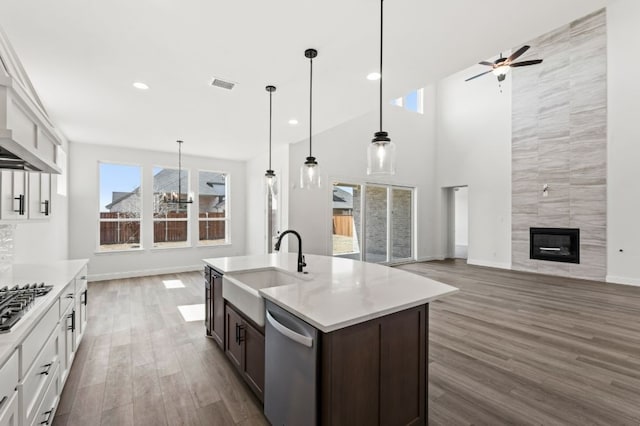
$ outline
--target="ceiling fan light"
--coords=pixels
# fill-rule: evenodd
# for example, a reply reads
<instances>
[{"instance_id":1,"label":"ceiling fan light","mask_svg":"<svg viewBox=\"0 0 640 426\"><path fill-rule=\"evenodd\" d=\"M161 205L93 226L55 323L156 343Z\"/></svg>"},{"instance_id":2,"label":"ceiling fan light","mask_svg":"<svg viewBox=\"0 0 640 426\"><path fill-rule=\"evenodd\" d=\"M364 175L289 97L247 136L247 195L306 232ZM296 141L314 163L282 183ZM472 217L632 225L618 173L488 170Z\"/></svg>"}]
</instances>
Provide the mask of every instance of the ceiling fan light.
<instances>
[{"instance_id":1,"label":"ceiling fan light","mask_svg":"<svg viewBox=\"0 0 640 426\"><path fill-rule=\"evenodd\" d=\"M493 74L497 76L504 76L509 73L509 72L511 68L510 66L506 66L502 65L504 66L499 66L493 69Z\"/></svg>"}]
</instances>

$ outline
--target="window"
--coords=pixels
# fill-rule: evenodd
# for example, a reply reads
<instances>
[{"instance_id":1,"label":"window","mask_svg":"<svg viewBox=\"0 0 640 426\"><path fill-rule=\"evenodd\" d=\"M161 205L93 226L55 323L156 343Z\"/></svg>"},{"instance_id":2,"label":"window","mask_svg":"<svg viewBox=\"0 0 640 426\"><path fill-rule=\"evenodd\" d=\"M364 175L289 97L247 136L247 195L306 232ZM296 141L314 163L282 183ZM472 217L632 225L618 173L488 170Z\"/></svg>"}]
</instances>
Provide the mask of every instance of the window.
<instances>
[{"instance_id":1,"label":"window","mask_svg":"<svg viewBox=\"0 0 640 426\"><path fill-rule=\"evenodd\" d=\"M332 210L333 208L332 229L333 255L376 263L395 263L414 258L413 246L414 242L414 188L375 184L358 185L360 184L333 183Z\"/></svg>"},{"instance_id":2,"label":"window","mask_svg":"<svg viewBox=\"0 0 640 426\"><path fill-rule=\"evenodd\" d=\"M226 174L206 171L200 171L198 176L199 180L198 190L199 212L199 237L198 244L203 245L211 245L224 244L228 242L228 205L227 201L228 185L228 179Z\"/></svg>"},{"instance_id":3,"label":"window","mask_svg":"<svg viewBox=\"0 0 640 426\"><path fill-rule=\"evenodd\" d=\"M189 175L187 170L181 170L180 177L177 169L154 167L153 172L153 198L154 202L153 219L153 246L158 248L185 247L189 245L189 208L192 197L188 194L189 182Z\"/></svg>"},{"instance_id":4,"label":"window","mask_svg":"<svg viewBox=\"0 0 640 426\"><path fill-rule=\"evenodd\" d=\"M99 189L100 197L99 220L99 251L111 251L136 249L140 248L141 229L140 222L142 206L141 197L141 166L104 163L99 163Z\"/></svg>"},{"instance_id":5,"label":"window","mask_svg":"<svg viewBox=\"0 0 640 426\"><path fill-rule=\"evenodd\" d=\"M420 88L411 92L403 97L397 98L391 101L391 104L400 107L402 107L407 110L421 114L425 113L424 112L423 102L424 96L424 89Z\"/></svg>"}]
</instances>

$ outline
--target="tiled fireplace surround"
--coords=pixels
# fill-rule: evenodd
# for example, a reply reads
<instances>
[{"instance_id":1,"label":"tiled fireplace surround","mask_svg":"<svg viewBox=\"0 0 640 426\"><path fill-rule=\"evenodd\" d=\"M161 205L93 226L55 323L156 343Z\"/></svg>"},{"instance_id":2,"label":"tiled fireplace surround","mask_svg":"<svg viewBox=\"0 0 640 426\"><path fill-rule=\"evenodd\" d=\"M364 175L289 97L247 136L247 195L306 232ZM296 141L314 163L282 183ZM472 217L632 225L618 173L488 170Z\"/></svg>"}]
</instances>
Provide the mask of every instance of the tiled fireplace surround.
<instances>
[{"instance_id":1,"label":"tiled fireplace surround","mask_svg":"<svg viewBox=\"0 0 640 426\"><path fill-rule=\"evenodd\" d=\"M528 42L531 48L522 59L544 58L543 64L518 69L510 75L512 79L512 269L604 281L606 274L606 211L607 111L606 14L602 10ZM530 227L580 228L580 265L529 259L529 231ZM543 189L545 184L549 186L545 196Z\"/></svg>"}]
</instances>

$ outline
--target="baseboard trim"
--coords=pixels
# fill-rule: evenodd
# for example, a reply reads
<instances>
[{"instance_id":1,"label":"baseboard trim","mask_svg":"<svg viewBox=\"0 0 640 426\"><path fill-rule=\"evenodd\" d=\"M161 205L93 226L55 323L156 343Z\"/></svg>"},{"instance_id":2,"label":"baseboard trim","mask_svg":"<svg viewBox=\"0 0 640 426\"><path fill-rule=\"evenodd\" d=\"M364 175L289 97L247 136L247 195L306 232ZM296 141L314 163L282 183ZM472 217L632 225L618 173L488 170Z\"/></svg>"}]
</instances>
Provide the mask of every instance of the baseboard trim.
<instances>
[{"instance_id":1,"label":"baseboard trim","mask_svg":"<svg viewBox=\"0 0 640 426\"><path fill-rule=\"evenodd\" d=\"M117 279L122 279L165 274L189 272L202 270L205 265L201 264L198 265L183 266L177 267L158 268L143 270L118 272L102 274L92 274L88 275L88 281L92 282Z\"/></svg>"},{"instance_id":2,"label":"baseboard trim","mask_svg":"<svg viewBox=\"0 0 640 426\"><path fill-rule=\"evenodd\" d=\"M640 279L636 278L633 278L617 276L607 275L606 278L606 283L619 284L633 286L640 286Z\"/></svg>"},{"instance_id":3,"label":"baseboard trim","mask_svg":"<svg viewBox=\"0 0 640 426\"><path fill-rule=\"evenodd\" d=\"M444 260L445 258L445 256L423 256L425 257L421 257L417 258L415 262L425 262L437 260Z\"/></svg>"},{"instance_id":4,"label":"baseboard trim","mask_svg":"<svg viewBox=\"0 0 640 426\"><path fill-rule=\"evenodd\" d=\"M478 266L488 267L502 269L511 270L511 264L509 263L488 261L476 259L469 259L471 258L467 259L467 264Z\"/></svg>"}]
</instances>

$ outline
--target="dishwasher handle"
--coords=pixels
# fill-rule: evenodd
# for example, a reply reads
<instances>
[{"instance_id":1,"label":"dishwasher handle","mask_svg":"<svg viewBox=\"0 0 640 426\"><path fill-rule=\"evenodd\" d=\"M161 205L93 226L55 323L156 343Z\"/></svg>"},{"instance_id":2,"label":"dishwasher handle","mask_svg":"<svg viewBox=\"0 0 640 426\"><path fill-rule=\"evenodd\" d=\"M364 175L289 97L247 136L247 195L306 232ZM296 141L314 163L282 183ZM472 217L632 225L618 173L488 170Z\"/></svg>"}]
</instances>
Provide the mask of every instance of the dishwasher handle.
<instances>
[{"instance_id":1,"label":"dishwasher handle","mask_svg":"<svg viewBox=\"0 0 640 426\"><path fill-rule=\"evenodd\" d=\"M266 317L268 322L273 326L275 330L279 332L288 338L304 346L311 348L313 345L313 338L295 332L286 327L280 323L273 317L269 311L266 311Z\"/></svg>"}]
</instances>

